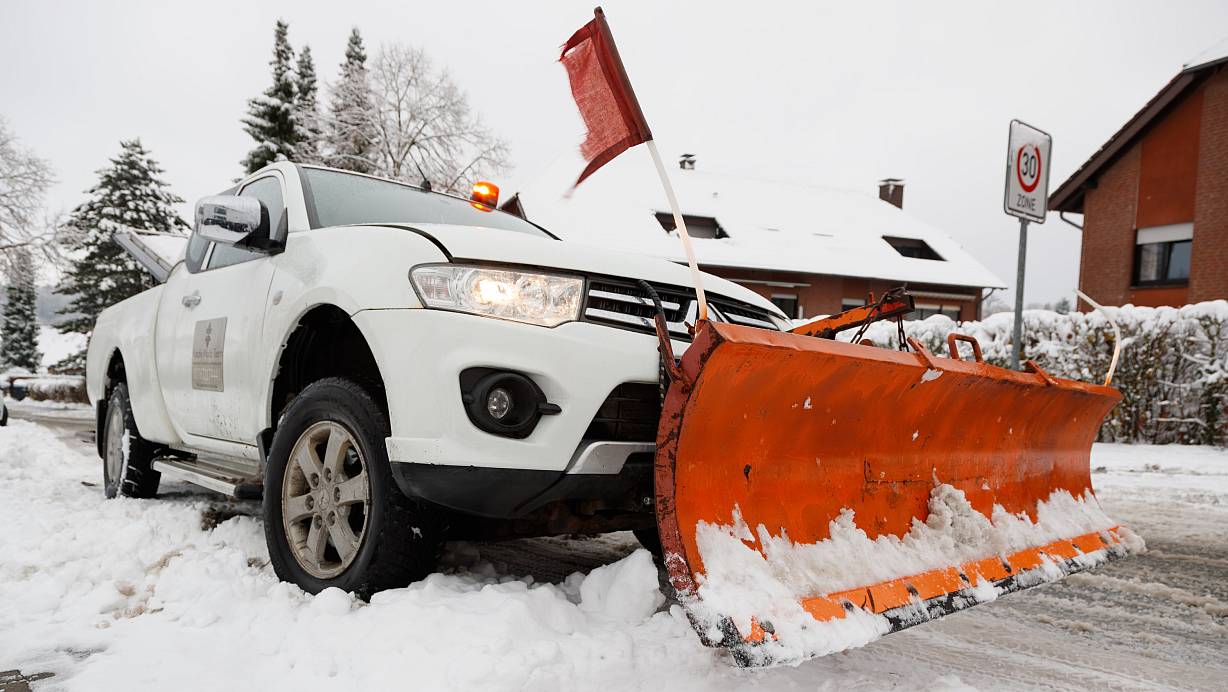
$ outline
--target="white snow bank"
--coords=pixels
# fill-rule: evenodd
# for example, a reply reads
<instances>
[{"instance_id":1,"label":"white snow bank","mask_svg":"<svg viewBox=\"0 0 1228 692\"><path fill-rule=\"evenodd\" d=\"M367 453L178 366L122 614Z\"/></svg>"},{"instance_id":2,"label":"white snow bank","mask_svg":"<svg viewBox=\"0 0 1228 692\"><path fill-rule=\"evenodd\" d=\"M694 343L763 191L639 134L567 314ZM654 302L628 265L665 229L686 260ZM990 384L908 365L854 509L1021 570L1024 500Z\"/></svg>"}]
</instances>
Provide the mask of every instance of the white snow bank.
<instances>
[{"instance_id":1,"label":"white snow bank","mask_svg":"<svg viewBox=\"0 0 1228 692\"><path fill-rule=\"evenodd\" d=\"M216 504L201 496L172 495L149 501L103 499L100 461L85 447L69 448L45 428L22 420L0 429L0 587L0 668L55 672L54 682L68 690L367 689L590 689L599 683L612 689L634 688L642 678L676 681L673 687L712 688L730 669L722 653L701 647L680 606L658 613L661 598L651 558L645 550L562 585L538 584L479 567L429 577L408 587L379 593L367 604L334 589L312 596L278 580L269 566L261 524L250 516L236 516L211 529L201 528L202 512Z\"/></svg>"},{"instance_id":2,"label":"white snow bank","mask_svg":"<svg viewBox=\"0 0 1228 692\"><path fill-rule=\"evenodd\" d=\"M1098 444L1095 449L1094 470L1118 473L1161 473L1171 475L1183 474L1228 477L1228 450L1207 446L1162 445Z\"/></svg>"},{"instance_id":3,"label":"white snow bank","mask_svg":"<svg viewBox=\"0 0 1228 692\"><path fill-rule=\"evenodd\" d=\"M599 567L591 572L580 585L580 608L583 612L632 625L651 616L666 601L658 585L657 570L649 551L640 550L616 563Z\"/></svg>"},{"instance_id":4,"label":"white snow bank","mask_svg":"<svg viewBox=\"0 0 1228 692\"><path fill-rule=\"evenodd\" d=\"M647 606L656 599L642 554L588 575L576 573L560 584L541 584L478 559L456 560L458 549L448 554L455 567L403 589L384 592L365 604L334 590L313 597L277 580L268 566L261 523L248 515L232 518L211 529L201 527L202 512L221 504L168 483L157 501L104 500L100 486L101 464L88 445L63 443L45 428L18 419L0 430L0 670L55 673L35 690L296 690L335 689L620 690L842 690L1002 688L1137 685L1164 663L1150 643L1115 645L1113 633L1140 629L1124 608L1108 608L1077 589L1071 599L1084 609L1044 608L1057 622L1078 624L1067 630L1042 622L1022 596L893 636L873 647L809 661L805 665L748 671L733 668L724 652L701 647L680 607L652 613ZM1174 514L1171 492L1157 485L1121 506L1153 518L1148 536L1171 540L1195 532L1200 545L1216 545L1222 534L1224 501L1214 497ZM1223 669L1193 656L1179 667L1190 677L1167 679L1176 686ZM1162 462L1183 466L1196 447L1165 448ZM1135 450L1133 466L1158 456L1151 447L1112 447L1116 456ZM1191 645L1211 650L1207 631L1186 627ZM1128 609L1160 621L1143 594ZM628 622L605 617L615 603L630 603ZM867 639L877 636L877 617L859 626ZM1164 473L1129 473L1140 481L1166 480ZM1106 503L1121 505L1121 494L1100 493ZM1111 573L1146 579L1145 572L1115 570ZM1092 465L1100 464L1105 445L1095 446ZM556 543L552 539L532 546L534 553ZM1130 524L1137 519L1124 510L1118 518ZM998 633L997 644L986 643L986 633ZM239 503L241 511L257 511L253 503ZM1182 609L1164 622L1186 618ZM765 567L760 581L775 579ZM1117 563L1128 570L1142 561ZM1228 451L1219 454L1228 469Z\"/></svg>"},{"instance_id":5,"label":"white snow bank","mask_svg":"<svg viewBox=\"0 0 1228 692\"><path fill-rule=\"evenodd\" d=\"M885 618L859 612L819 625L799 607L800 600L869 585L999 555L1004 557L1021 550L1116 527L1091 494L1078 498L1061 489L1039 504L1035 523L1024 513L1013 514L996 505L991 519L973 509L962 491L946 484L937 484L931 493L926 521L915 519L905 536L881 535L873 539L854 523L854 512L847 508L829 525L829 538L815 544L795 544L784 531L774 536L762 523L753 532L736 508L732 526L699 522L696 537L706 574L697 591L704 612L731 617L742 632L749 631L751 617L770 622L780 640L763 653L777 660L790 660L863 645L888 631ZM1124 527L1120 534L1130 552L1145 550L1143 540ZM1082 567L1092 566L1108 558L1102 550L1076 558ZM990 583L978 584L978 600L991 600L997 595ZM1060 578L1060 569L1046 570L1046 578Z\"/></svg>"}]
</instances>

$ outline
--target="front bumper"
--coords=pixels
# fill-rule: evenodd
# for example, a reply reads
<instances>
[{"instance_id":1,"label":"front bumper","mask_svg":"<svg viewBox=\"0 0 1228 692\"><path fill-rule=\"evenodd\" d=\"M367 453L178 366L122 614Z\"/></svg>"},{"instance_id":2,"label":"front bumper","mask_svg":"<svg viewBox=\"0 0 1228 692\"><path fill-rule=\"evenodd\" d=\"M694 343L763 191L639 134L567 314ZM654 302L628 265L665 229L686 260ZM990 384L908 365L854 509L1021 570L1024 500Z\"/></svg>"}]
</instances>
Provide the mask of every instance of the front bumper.
<instances>
[{"instance_id":1,"label":"front bumper","mask_svg":"<svg viewBox=\"0 0 1228 692\"><path fill-rule=\"evenodd\" d=\"M574 322L548 328L452 312L423 309L363 310L353 316L371 347L386 386L392 434L386 442L390 461L426 465L561 473L586 471L574 468L585 432L600 406L615 387L626 382L656 382L658 377L657 339L653 336L590 323ZM460 397L459 372L475 366L516 371L534 379L549 401L561 407L562 413L544 417L528 437L514 440L481 431L469 420ZM674 342L675 353L681 353L689 344ZM618 468L604 468L603 473L617 473Z\"/></svg>"}]
</instances>

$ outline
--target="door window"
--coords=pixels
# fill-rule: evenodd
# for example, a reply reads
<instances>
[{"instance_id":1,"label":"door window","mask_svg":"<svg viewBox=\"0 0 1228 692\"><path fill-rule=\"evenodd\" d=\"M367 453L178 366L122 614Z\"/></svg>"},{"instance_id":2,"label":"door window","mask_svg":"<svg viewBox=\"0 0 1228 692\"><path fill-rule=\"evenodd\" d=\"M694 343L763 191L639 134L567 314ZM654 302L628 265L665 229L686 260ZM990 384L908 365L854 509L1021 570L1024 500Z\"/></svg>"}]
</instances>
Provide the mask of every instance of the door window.
<instances>
[{"instance_id":1,"label":"door window","mask_svg":"<svg viewBox=\"0 0 1228 692\"><path fill-rule=\"evenodd\" d=\"M209 244L209 241L194 231L189 240L185 253L185 263L187 268L190 273L197 273L202 267Z\"/></svg>"}]
</instances>

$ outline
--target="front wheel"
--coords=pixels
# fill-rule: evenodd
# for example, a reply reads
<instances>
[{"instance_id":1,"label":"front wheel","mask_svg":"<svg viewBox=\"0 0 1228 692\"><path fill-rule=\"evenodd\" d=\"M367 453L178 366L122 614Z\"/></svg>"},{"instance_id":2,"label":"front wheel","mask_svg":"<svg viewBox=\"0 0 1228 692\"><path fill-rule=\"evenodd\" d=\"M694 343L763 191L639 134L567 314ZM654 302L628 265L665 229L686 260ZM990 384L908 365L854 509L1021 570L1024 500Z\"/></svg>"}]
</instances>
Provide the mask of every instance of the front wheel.
<instances>
[{"instance_id":1,"label":"front wheel","mask_svg":"<svg viewBox=\"0 0 1228 692\"><path fill-rule=\"evenodd\" d=\"M663 548L661 543L656 525L639 529L634 529L633 532L636 538L643 548L648 549L659 562L663 560Z\"/></svg>"},{"instance_id":2,"label":"front wheel","mask_svg":"<svg viewBox=\"0 0 1228 692\"><path fill-rule=\"evenodd\" d=\"M368 392L351 381L329 377L309 385L287 406L271 446L265 477L263 508L265 532L272 564L277 575L313 594L332 586L367 597L376 591L405 585L433 571L442 543L427 510L402 494L392 478L384 441L390 434L387 419Z\"/></svg>"},{"instance_id":3,"label":"front wheel","mask_svg":"<svg viewBox=\"0 0 1228 692\"><path fill-rule=\"evenodd\" d=\"M141 498L151 498L155 496L160 482L160 473L151 469L157 448L141 437L137 428L131 406L126 383L121 382L114 386L108 401L105 426L100 433L104 435L103 456L104 490L107 499L122 496Z\"/></svg>"}]
</instances>

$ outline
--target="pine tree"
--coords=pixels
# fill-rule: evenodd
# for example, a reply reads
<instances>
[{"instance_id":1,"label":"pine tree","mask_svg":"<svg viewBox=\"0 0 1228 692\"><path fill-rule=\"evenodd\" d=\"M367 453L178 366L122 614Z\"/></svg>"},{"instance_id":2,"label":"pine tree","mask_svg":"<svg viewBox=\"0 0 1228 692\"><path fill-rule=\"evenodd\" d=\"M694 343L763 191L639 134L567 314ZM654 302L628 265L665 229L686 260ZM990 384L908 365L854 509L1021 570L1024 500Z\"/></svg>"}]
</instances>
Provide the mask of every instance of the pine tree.
<instances>
[{"instance_id":1,"label":"pine tree","mask_svg":"<svg viewBox=\"0 0 1228 692\"><path fill-rule=\"evenodd\" d=\"M320 163L322 159L320 154L321 136L317 78L311 53L310 46L304 46L296 64L297 82L297 90L295 106L295 113L301 128L303 138L298 147L294 160L303 163Z\"/></svg>"},{"instance_id":2,"label":"pine tree","mask_svg":"<svg viewBox=\"0 0 1228 692\"><path fill-rule=\"evenodd\" d=\"M111 166L98 171L99 182L87 192L91 197L73 210L65 224L68 249L77 259L55 291L73 298L59 313L68 318L57 327L64 332L90 333L99 313L105 308L151 287L154 280L113 239L115 232L134 229L146 233L183 234L190 228L174 211L173 206L184 201L169 191L161 178L162 170L137 139L122 142L120 155L111 160ZM57 364L57 368L67 371L81 369L84 364L84 350Z\"/></svg>"},{"instance_id":3,"label":"pine tree","mask_svg":"<svg viewBox=\"0 0 1228 692\"><path fill-rule=\"evenodd\" d=\"M9 368L19 368L35 373L41 364L41 354L38 348L38 326L36 310L35 266L33 256L28 247L12 251L6 302L3 313L3 321L0 325L0 365Z\"/></svg>"},{"instance_id":4,"label":"pine tree","mask_svg":"<svg viewBox=\"0 0 1228 692\"><path fill-rule=\"evenodd\" d=\"M249 100L248 113L242 120L246 131L257 143L242 163L247 173L252 173L274 161L293 157L299 144L304 138L296 113L297 97L297 87L293 68L294 52L288 40L288 23L278 19L275 30L274 55L272 62L273 84L260 95Z\"/></svg>"},{"instance_id":5,"label":"pine tree","mask_svg":"<svg viewBox=\"0 0 1228 692\"><path fill-rule=\"evenodd\" d=\"M378 136L375 125L378 115L373 101L366 64L367 57L358 28L353 28L348 40L339 81L330 91L329 115L325 135L325 159L329 166L366 173L374 172L376 157L374 149Z\"/></svg>"}]
</instances>

